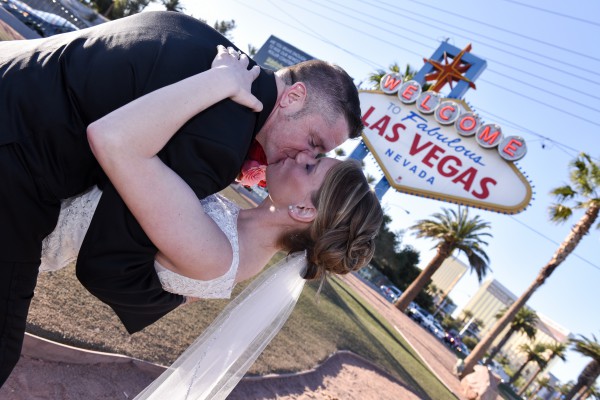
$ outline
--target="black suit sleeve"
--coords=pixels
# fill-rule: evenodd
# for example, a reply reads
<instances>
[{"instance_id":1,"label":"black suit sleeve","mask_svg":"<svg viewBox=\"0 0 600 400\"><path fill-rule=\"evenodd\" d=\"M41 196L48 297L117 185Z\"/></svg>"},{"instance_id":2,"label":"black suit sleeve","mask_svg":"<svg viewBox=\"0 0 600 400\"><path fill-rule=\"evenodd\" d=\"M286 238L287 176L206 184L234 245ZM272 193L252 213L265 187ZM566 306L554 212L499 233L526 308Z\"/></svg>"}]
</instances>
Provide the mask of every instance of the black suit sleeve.
<instances>
[{"instance_id":1,"label":"black suit sleeve","mask_svg":"<svg viewBox=\"0 0 600 400\"><path fill-rule=\"evenodd\" d=\"M184 302L183 296L170 293L163 290L153 265L156 249L140 228L112 185L109 183L103 186L103 194L81 249L77 264L77 277L89 291L113 309L129 333L137 332L154 322Z\"/></svg>"}]
</instances>

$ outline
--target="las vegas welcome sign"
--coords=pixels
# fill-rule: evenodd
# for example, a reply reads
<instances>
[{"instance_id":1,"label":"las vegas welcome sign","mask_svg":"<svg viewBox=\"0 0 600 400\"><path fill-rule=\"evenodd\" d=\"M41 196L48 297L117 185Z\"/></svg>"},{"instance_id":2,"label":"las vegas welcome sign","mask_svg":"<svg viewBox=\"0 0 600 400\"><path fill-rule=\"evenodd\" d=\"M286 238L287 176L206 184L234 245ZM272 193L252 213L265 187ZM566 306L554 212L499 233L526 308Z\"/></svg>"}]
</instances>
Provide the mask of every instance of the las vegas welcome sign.
<instances>
[{"instance_id":1,"label":"las vegas welcome sign","mask_svg":"<svg viewBox=\"0 0 600 400\"><path fill-rule=\"evenodd\" d=\"M520 172L513 162L522 158L526 153L526 144L522 137L514 136L504 137L500 126L493 124L482 124L478 118L463 101L455 99L445 99L435 92L422 92L420 84L414 81L407 81L387 93L380 91L361 91L359 95L364 123L363 140L378 162L391 186L401 192L480 208L508 214L514 214L524 210L530 201L532 192L528 181Z\"/></svg>"}]
</instances>

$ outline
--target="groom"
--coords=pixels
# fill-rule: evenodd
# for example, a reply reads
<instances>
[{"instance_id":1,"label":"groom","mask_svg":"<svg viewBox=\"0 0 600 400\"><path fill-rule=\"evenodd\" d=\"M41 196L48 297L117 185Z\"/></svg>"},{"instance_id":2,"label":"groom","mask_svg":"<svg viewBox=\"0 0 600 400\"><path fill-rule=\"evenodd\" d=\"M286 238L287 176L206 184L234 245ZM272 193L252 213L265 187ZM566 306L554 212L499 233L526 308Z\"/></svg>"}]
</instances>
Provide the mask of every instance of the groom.
<instances>
[{"instance_id":1,"label":"groom","mask_svg":"<svg viewBox=\"0 0 600 400\"><path fill-rule=\"evenodd\" d=\"M233 46L227 39L197 20L178 13L157 12L140 14L88 29L38 40L0 43L0 262L0 385L4 383L19 357L28 309L36 283L42 239L54 229L62 200L80 193L98 183L104 192L82 248L77 268L78 277L89 290L112 307L131 333L142 329L181 304L184 298L163 291L152 266L156 250L111 186L91 153L85 134L88 125L111 111L144 94L210 68L218 44ZM311 164L317 153L329 151L350 137L357 137L362 127L357 92L350 77L342 69L315 60L277 72L262 71L251 89L265 107L261 113L255 113L229 100L221 102L190 120L158 155L188 183L200 198L219 191L232 182L238 174L253 138L263 146L269 164L287 157Z\"/></svg>"}]
</instances>

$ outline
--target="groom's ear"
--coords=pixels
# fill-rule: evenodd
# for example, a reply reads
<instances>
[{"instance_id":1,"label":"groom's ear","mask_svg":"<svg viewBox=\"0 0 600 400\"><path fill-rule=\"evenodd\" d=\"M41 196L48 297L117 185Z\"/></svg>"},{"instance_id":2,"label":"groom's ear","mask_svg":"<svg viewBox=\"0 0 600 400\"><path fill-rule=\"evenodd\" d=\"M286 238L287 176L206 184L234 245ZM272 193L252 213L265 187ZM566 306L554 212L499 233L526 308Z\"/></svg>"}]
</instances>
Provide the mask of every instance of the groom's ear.
<instances>
[{"instance_id":1,"label":"groom's ear","mask_svg":"<svg viewBox=\"0 0 600 400\"><path fill-rule=\"evenodd\" d=\"M293 219L299 222L308 223L312 222L316 217L317 211L312 204L308 203L303 205L294 205L288 209L288 215Z\"/></svg>"},{"instance_id":2,"label":"groom's ear","mask_svg":"<svg viewBox=\"0 0 600 400\"><path fill-rule=\"evenodd\" d=\"M307 89L304 83L300 82L297 82L292 85L286 88L284 93L279 102L279 106L287 112L294 113L302 109L303 108L307 98Z\"/></svg>"}]
</instances>

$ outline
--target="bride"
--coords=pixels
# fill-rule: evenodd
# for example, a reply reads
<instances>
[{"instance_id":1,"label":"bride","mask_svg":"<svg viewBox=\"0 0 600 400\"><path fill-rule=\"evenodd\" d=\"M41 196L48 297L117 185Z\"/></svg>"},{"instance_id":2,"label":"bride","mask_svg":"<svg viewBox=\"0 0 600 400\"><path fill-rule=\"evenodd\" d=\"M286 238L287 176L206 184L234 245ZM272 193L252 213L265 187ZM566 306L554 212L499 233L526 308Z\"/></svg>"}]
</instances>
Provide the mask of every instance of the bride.
<instances>
[{"instance_id":1,"label":"bride","mask_svg":"<svg viewBox=\"0 0 600 400\"><path fill-rule=\"evenodd\" d=\"M257 208L241 210L230 201L217 195L199 201L189 186L156 156L176 131L190 118L218 101L229 98L258 112L263 105L250 93L250 85L258 74L258 66L247 71L248 59L220 46L211 69L146 95L112 112L88 127L88 139L95 156L126 204L157 248L155 267L164 289L191 297L229 297L234 285L258 274L275 253L282 250L292 255L257 279L236 299L226 309L196 342L155 382L140 395L140 399L161 398L184 399L225 398L253 361L284 323L300 293L304 279L323 279L327 273L343 274L359 269L371 260L374 250L373 240L382 222L382 211L359 166L355 162L321 158L314 164L303 164L294 159L286 159L268 166L266 174L270 195ZM58 269L75 257L101 193L95 190L64 203L57 230L44 241L43 269Z\"/></svg>"}]
</instances>

